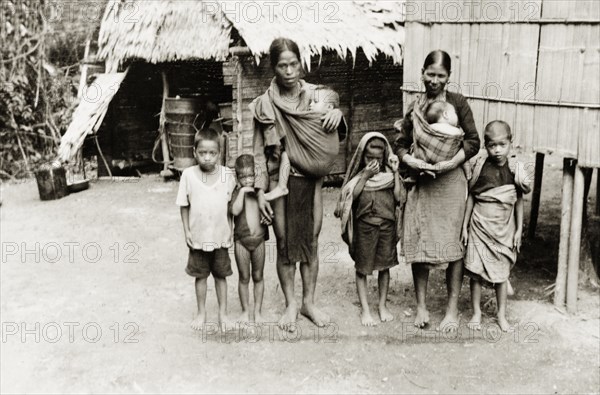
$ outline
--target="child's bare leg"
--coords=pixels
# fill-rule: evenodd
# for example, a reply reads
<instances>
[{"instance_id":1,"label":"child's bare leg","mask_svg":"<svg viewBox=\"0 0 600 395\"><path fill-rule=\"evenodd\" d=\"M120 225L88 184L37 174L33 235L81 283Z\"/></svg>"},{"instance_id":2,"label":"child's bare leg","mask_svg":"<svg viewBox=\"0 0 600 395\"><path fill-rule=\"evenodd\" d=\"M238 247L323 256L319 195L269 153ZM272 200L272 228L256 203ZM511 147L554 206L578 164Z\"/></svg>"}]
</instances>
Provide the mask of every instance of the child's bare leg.
<instances>
[{"instance_id":1,"label":"child's bare leg","mask_svg":"<svg viewBox=\"0 0 600 395\"><path fill-rule=\"evenodd\" d=\"M379 271L378 276L379 302L379 314L381 322L388 322L394 320L394 317L387 307L387 300L389 285L390 276L389 269Z\"/></svg>"},{"instance_id":2,"label":"child's bare leg","mask_svg":"<svg viewBox=\"0 0 600 395\"><path fill-rule=\"evenodd\" d=\"M206 314L205 305L207 290L207 278L195 278L195 287L197 302L198 310L196 318L190 324L193 330L202 330L204 325L206 321Z\"/></svg>"},{"instance_id":3,"label":"child's bare leg","mask_svg":"<svg viewBox=\"0 0 600 395\"><path fill-rule=\"evenodd\" d=\"M453 332L458 330L459 321L458 302L459 297L462 284L463 274L463 264L462 259L454 262L449 263L449 267L446 271L446 279L448 298L448 303L445 316L437 329L446 332Z\"/></svg>"},{"instance_id":4,"label":"child's bare leg","mask_svg":"<svg viewBox=\"0 0 600 395\"><path fill-rule=\"evenodd\" d=\"M417 313L415 318L414 325L419 328L423 328L429 323L429 313L426 304L426 297L429 273L429 270L418 264L413 264L411 265L417 302Z\"/></svg>"},{"instance_id":5,"label":"child's bare leg","mask_svg":"<svg viewBox=\"0 0 600 395\"><path fill-rule=\"evenodd\" d=\"M223 331L227 329L228 322L227 321L227 285L226 278L221 278L213 276L215 281L215 285L218 303L219 309L218 318L220 327Z\"/></svg>"},{"instance_id":6,"label":"child's bare leg","mask_svg":"<svg viewBox=\"0 0 600 395\"><path fill-rule=\"evenodd\" d=\"M497 317L499 326L504 332L508 331L512 327L509 323L506 318L507 293L507 282L503 282L495 285L498 310Z\"/></svg>"},{"instance_id":7,"label":"child's bare leg","mask_svg":"<svg viewBox=\"0 0 600 395\"><path fill-rule=\"evenodd\" d=\"M475 278L471 278L470 283L471 299L473 311L473 316L467 324L468 327L474 330L481 330L481 305L480 307L481 299L481 284L479 280Z\"/></svg>"},{"instance_id":8,"label":"child's bare leg","mask_svg":"<svg viewBox=\"0 0 600 395\"><path fill-rule=\"evenodd\" d=\"M262 313L262 304L264 292L264 285L263 276L265 256L265 243L261 243L252 253L252 272L254 300L254 322L263 322Z\"/></svg>"},{"instance_id":9,"label":"child's bare leg","mask_svg":"<svg viewBox=\"0 0 600 395\"><path fill-rule=\"evenodd\" d=\"M361 315L360 315L362 326L376 326L377 324L371 315L370 310L368 305L367 294L367 282L366 275L356 272L356 281L357 291L359 299L361 306Z\"/></svg>"},{"instance_id":10,"label":"child's bare leg","mask_svg":"<svg viewBox=\"0 0 600 395\"><path fill-rule=\"evenodd\" d=\"M238 288L238 292L242 310L242 313L238 319L239 322L249 322L249 292L250 270L251 253L238 241L235 242L234 250L236 262L238 269L239 275Z\"/></svg>"},{"instance_id":11,"label":"child's bare leg","mask_svg":"<svg viewBox=\"0 0 600 395\"><path fill-rule=\"evenodd\" d=\"M278 198L286 195L289 193L288 186L288 182L290 170L290 163L289 158L286 151L282 151L280 158L279 177L278 185L272 190L265 194L265 198L268 202Z\"/></svg>"}]
</instances>

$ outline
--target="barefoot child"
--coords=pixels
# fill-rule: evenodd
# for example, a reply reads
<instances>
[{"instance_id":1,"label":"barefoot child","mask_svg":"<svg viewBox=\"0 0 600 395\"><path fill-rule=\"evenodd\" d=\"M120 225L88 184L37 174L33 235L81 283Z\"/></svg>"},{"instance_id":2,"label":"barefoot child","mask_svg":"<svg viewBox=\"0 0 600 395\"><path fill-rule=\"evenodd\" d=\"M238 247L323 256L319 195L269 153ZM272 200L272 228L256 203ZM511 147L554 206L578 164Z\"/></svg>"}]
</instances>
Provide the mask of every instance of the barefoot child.
<instances>
[{"instance_id":1,"label":"barefoot child","mask_svg":"<svg viewBox=\"0 0 600 395\"><path fill-rule=\"evenodd\" d=\"M486 151L474 158L473 176L469 183L469 193L463 225L462 238L467 247L466 256L464 261L470 280L473 316L467 325L473 329L480 330L481 312L480 304L482 283L492 283L495 289L498 308L497 318L500 328L504 331L511 329L506 317L506 310L509 273L517 258L517 254L520 250L523 221L523 202L522 195L530 191L530 178L525 174L524 167L518 163L509 165L509 157L512 134L509 125L502 121L492 121L486 126L484 135Z\"/></svg>"},{"instance_id":2,"label":"barefoot child","mask_svg":"<svg viewBox=\"0 0 600 395\"><path fill-rule=\"evenodd\" d=\"M267 201L271 201L288 194L288 190L287 186L290 172L290 162L289 157L284 148L285 137L282 140L281 148L278 185L272 190L265 194L265 198ZM325 114L331 109L339 107L339 97L336 92L323 86L319 86L315 89L314 98L316 100L312 100L309 105L310 111Z\"/></svg>"},{"instance_id":3,"label":"barefoot child","mask_svg":"<svg viewBox=\"0 0 600 395\"><path fill-rule=\"evenodd\" d=\"M386 305L389 282L389 269L398 264L396 246L398 239L396 231L396 206L400 199L401 187L398 171L398 161L385 137L381 133L372 132L366 134L361 140L348 169L335 215L342 219L342 237L349 246L350 255L355 262L357 291L361 305L361 323L365 326L375 326L376 322L371 315L367 299L367 278L374 270L378 270L379 302L379 317L382 322L394 320Z\"/></svg>"},{"instance_id":4,"label":"barefoot child","mask_svg":"<svg viewBox=\"0 0 600 395\"><path fill-rule=\"evenodd\" d=\"M211 272L214 278L219 309L218 318L221 329L226 329L227 289L226 277L232 274L228 249L232 244L232 233L231 220L228 214L228 202L235 187L235 179L233 171L217 163L220 157L220 136L216 131L209 129L198 132L195 137L195 156L198 166L193 166L184 170L181 176L176 203L180 207L186 243L189 248L189 254L186 273L195 278L195 286L198 309L197 317L190 323L193 329L202 330L206 320L205 304L207 289L207 279Z\"/></svg>"},{"instance_id":5,"label":"barefoot child","mask_svg":"<svg viewBox=\"0 0 600 395\"><path fill-rule=\"evenodd\" d=\"M268 239L268 229L266 225L261 224L260 214L257 197L254 186L255 180L255 170L254 159L253 155L243 154L236 159L235 168L238 183L230 201L230 214L234 216L234 247L235 257L239 273L239 280L238 291L242 309L242 315L238 321L249 322L249 290L250 272L254 285L254 322L262 322L261 310L264 291L263 274L265 255L265 245L264 241Z\"/></svg>"}]
</instances>

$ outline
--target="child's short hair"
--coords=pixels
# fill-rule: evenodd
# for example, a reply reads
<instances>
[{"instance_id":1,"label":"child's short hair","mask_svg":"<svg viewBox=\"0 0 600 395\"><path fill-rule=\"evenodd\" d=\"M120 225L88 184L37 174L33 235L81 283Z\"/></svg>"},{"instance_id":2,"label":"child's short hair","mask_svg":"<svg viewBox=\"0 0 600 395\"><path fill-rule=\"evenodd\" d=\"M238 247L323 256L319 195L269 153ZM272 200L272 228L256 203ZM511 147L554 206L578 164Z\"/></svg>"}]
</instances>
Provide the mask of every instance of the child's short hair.
<instances>
[{"instance_id":1,"label":"child's short hair","mask_svg":"<svg viewBox=\"0 0 600 395\"><path fill-rule=\"evenodd\" d=\"M236 159L235 166L235 170L238 175L243 169L247 169L249 168L253 170L253 172L255 168L254 161L254 156L249 154L242 154Z\"/></svg>"},{"instance_id":2,"label":"child's short hair","mask_svg":"<svg viewBox=\"0 0 600 395\"><path fill-rule=\"evenodd\" d=\"M207 128L209 129L204 129L199 131L195 134L194 143L194 149L197 149L200 142L204 140L215 141L218 145L220 151L221 149L221 137L218 132L211 128Z\"/></svg>"},{"instance_id":3,"label":"child's short hair","mask_svg":"<svg viewBox=\"0 0 600 395\"><path fill-rule=\"evenodd\" d=\"M495 120L490 122L485 126L484 135L484 143L488 144L487 143L492 137L497 135L500 133L506 133L508 138L512 143L512 132L510 127L505 121L499 120Z\"/></svg>"},{"instance_id":4,"label":"child's short hair","mask_svg":"<svg viewBox=\"0 0 600 395\"><path fill-rule=\"evenodd\" d=\"M318 85L315 89L314 95L315 95L316 102L323 102L331 105L335 108L339 108L339 95L335 91L324 85Z\"/></svg>"},{"instance_id":5,"label":"child's short hair","mask_svg":"<svg viewBox=\"0 0 600 395\"><path fill-rule=\"evenodd\" d=\"M443 112L449 109L454 109L451 103L437 100L439 101L434 101L427 106L425 112L425 118L427 123L431 124L439 122L443 115Z\"/></svg>"}]
</instances>

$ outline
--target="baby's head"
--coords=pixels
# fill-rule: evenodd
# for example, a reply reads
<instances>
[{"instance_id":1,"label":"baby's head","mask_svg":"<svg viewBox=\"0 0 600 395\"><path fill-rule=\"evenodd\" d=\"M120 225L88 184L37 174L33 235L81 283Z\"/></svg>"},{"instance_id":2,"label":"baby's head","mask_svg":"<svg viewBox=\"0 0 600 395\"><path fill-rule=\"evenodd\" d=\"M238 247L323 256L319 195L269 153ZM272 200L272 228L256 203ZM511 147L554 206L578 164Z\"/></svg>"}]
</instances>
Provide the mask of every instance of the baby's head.
<instances>
[{"instance_id":1,"label":"baby's head","mask_svg":"<svg viewBox=\"0 0 600 395\"><path fill-rule=\"evenodd\" d=\"M373 160L377 161L381 169L382 169L386 146L386 142L378 137L372 138L366 143L363 154L363 165L365 166L369 164Z\"/></svg>"},{"instance_id":2,"label":"baby's head","mask_svg":"<svg viewBox=\"0 0 600 395\"><path fill-rule=\"evenodd\" d=\"M443 123L458 127L458 117L455 109L453 105L447 102L441 101L434 101L426 108L425 115L426 121L430 124L439 123Z\"/></svg>"},{"instance_id":3,"label":"baby's head","mask_svg":"<svg viewBox=\"0 0 600 395\"><path fill-rule=\"evenodd\" d=\"M317 112L322 112L324 113L334 108L339 108L339 95L334 91L326 87L322 86L318 86L314 92L314 100L311 102L310 107L311 110Z\"/></svg>"},{"instance_id":4,"label":"baby's head","mask_svg":"<svg viewBox=\"0 0 600 395\"><path fill-rule=\"evenodd\" d=\"M194 151L195 157L200 167L204 171L213 171L220 158L220 150L221 138L218 132L209 128L200 131L196 133L194 141Z\"/></svg>"},{"instance_id":5,"label":"baby's head","mask_svg":"<svg viewBox=\"0 0 600 395\"><path fill-rule=\"evenodd\" d=\"M239 184L243 187L253 187L255 182L255 172L254 157L248 154L244 154L239 156L236 160L235 165L236 176Z\"/></svg>"},{"instance_id":6,"label":"baby's head","mask_svg":"<svg viewBox=\"0 0 600 395\"><path fill-rule=\"evenodd\" d=\"M512 140L512 133L510 127L506 122L500 120L496 120L486 124L484 135L484 143L489 157L499 165L503 165L506 161L510 152L510 147Z\"/></svg>"}]
</instances>

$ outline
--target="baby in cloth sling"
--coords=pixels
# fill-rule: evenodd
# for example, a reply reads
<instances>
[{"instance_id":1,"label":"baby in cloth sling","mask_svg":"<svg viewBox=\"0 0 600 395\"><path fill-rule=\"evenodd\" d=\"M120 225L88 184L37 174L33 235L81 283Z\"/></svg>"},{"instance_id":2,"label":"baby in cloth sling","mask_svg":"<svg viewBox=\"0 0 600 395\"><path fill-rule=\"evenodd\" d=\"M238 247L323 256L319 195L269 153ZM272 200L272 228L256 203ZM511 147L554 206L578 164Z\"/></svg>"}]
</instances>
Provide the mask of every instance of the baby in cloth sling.
<instances>
[{"instance_id":1,"label":"baby in cloth sling","mask_svg":"<svg viewBox=\"0 0 600 395\"><path fill-rule=\"evenodd\" d=\"M290 158L288 154L289 146L287 151L285 142L289 140L287 136L278 136L276 128L269 128L265 130L265 140L272 142L272 149L275 154L279 154L280 160L278 185L272 190L265 194L265 200L271 201L288 194L288 190L287 185L291 169ZM313 96L309 105L309 110L308 114L319 115L318 117L311 116L304 122L310 124L312 129L314 127L322 129L322 123L320 119L320 115L324 114L331 109L339 107L339 95L332 90L319 84L314 90ZM311 168L311 162L304 163L304 166L300 166L296 163L297 167L302 167L306 176L320 177L329 174L333 166L337 149L330 146L331 150L320 158L315 158L317 167ZM337 148L337 137L335 144ZM329 145L324 144L325 148Z\"/></svg>"},{"instance_id":2,"label":"baby in cloth sling","mask_svg":"<svg viewBox=\"0 0 600 395\"><path fill-rule=\"evenodd\" d=\"M433 165L452 159L460 149L464 135L464 132L458 126L458 117L455 109L453 105L444 101L434 101L428 105L422 113L418 105L415 105L414 114L417 118L419 127L415 129L412 151L413 156L426 162ZM422 173L416 170L409 169L406 177L403 182L409 186L416 183L417 177ZM463 165L466 177L470 178L469 166ZM426 169L421 172L435 177L436 174Z\"/></svg>"}]
</instances>

